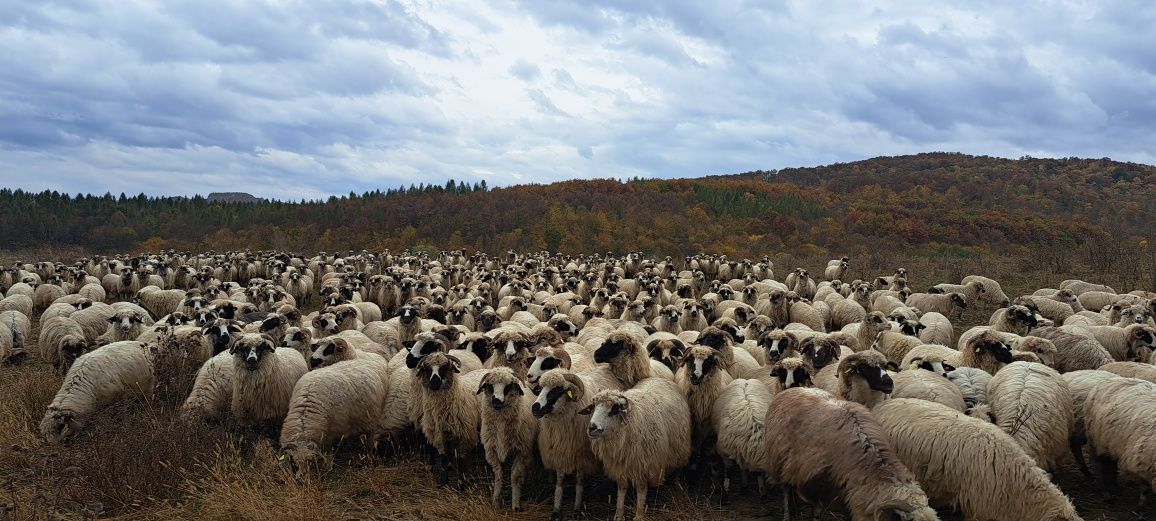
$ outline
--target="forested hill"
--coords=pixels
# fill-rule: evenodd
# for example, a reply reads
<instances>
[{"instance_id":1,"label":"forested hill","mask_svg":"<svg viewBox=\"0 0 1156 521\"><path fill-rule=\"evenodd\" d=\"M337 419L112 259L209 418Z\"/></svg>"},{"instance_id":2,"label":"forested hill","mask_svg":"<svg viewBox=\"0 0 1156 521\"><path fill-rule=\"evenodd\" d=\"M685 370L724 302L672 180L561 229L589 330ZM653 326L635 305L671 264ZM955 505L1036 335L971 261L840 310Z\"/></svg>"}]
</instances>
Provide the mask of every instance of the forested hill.
<instances>
[{"instance_id":1,"label":"forested hill","mask_svg":"<svg viewBox=\"0 0 1156 521\"><path fill-rule=\"evenodd\" d=\"M0 249L73 244L97 253L166 249L286 249L300 252L420 247L498 252L510 249L573 252L639 250L662 256L705 251L752 257L786 249L802 252L834 251L852 253L888 248L957 254L997 252L1054 245L1062 247L1109 240L1141 242L1156 235L1156 167L1101 159L1004 159L945 153L931 153L804 168L676 180L594 180L488 189L483 185L420 186L298 203L268 201L246 204L211 202L202 197L88 196L0 189Z\"/></svg>"}]
</instances>

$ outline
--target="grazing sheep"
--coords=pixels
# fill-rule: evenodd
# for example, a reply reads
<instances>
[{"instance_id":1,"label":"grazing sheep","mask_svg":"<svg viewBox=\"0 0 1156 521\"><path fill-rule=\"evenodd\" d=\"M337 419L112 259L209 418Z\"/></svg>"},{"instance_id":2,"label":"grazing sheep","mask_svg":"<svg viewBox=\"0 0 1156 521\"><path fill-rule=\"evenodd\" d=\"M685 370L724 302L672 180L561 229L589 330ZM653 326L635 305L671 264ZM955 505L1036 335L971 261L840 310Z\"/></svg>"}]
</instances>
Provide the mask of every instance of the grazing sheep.
<instances>
[{"instance_id":1,"label":"grazing sheep","mask_svg":"<svg viewBox=\"0 0 1156 521\"><path fill-rule=\"evenodd\" d=\"M994 330L1011 333L1023 336L1027 334L1038 325L1038 318L1034 312L1029 308L1025 306L1016 304L995 311L989 320L989 324Z\"/></svg>"},{"instance_id":2,"label":"grazing sheep","mask_svg":"<svg viewBox=\"0 0 1156 521\"><path fill-rule=\"evenodd\" d=\"M602 466L591 449L590 439L586 434L588 420L577 414L591 404L593 396L604 389L621 390L621 385L611 373L602 367L578 373L563 369L548 370L539 380L541 389L531 411L539 421L538 450L543 466L548 470L554 471L556 476L552 518L561 518L564 481L566 475L575 474L575 489L574 512L578 513L582 504L584 476L600 473Z\"/></svg>"},{"instance_id":3,"label":"grazing sheep","mask_svg":"<svg viewBox=\"0 0 1156 521\"><path fill-rule=\"evenodd\" d=\"M1063 330L1092 337L1104 347L1116 361L1146 361L1151 357L1153 350L1156 345L1156 329L1146 324L1130 324L1124 327L1114 326L1060 326Z\"/></svg>"},{"instance_id":4,"label":"grazing sheep","mask_svg":"<svg viewBox=\"0 0 1156 521\"><path fill-rule=\"evenodd\" d=\"M935 402L964 413L968 409L961 390L944 376L922 369L905 369L892 377L894 387L890 398L915 398Z\"/></svg>"},{"instance_id":5,"label":"grazing sheep","mask_svg":"<svg viewBox=\"0 0 1156 521\"><path fill-rule=\"evenodd\" d=\"M985 287L983 282L978 280L974 280L961 284L950 284L946 283L938 284L929 289L928 293L938 294L962 293L966 298L967 302L973 303L978 302L982 299L985 292Z\"/></svg>"},{"instance_id":6,"label":"grazing sheep","mask_svg":"<svg viewBox=\"0 0 1156 521\"><path fill-rule=\"evenodd\" d=\"M423 357L418 364L413 380L417 383L421 410L418 426L427 441L437 453L438 465L437 486L445 486L449 480L450 455L455 454L462 459L477 446L479 440L480 408L476 395L485 371L474 371L460 374L461 363L457 358L438 351Z\"/></svg>"},{"instance_id":7,"label":"grazing sheep","mask_svg":"<svg viewBox=\"0 0 1156 521\"><path fill-rule=\"evenodd\" d=\"M819 389L793 388L775 395L767 410L765 457L768 481L784 484L784 519L791 519L794 490L810 503L823 504L837 501L846 505L854 521L865 521L883 519L938 520L915 476L896 456L885 435L868 410L860 404L839 400Z\"/></svg>"},{"instance_id":8,"label":"grazing sheep","mask_svg":"<svg viewBox=\"0 0 1156 521\"><path fill-rule=\"evenodd\" d=\"M969 410L979 405L987 403L987 387L993 375L981 369L970 367L959 367L947 373L947 379L957 386L963 395L966 409Z\"/></svg>"},{"instance_id":9,"label":"grazing sheep","mask_svg":"<svg viewBox=\"0 0 1156 521\"><path fill-rule=\"evenodd\" d=\"M647 488L663 483L668 472L686 465L690 456L691 414L687 403L674 383L662 378L646 378L625 391L603 390L593 397L592 403L580 412L591 415L587 433L590 438L592 451L603 464L605 474L619 485L614 520L621 521L625 520L624 505L628 485L633 485L636 495L635 520L645 517Z\"/></svg>"},{"instance_id":10,"label":"grazing sheep","mask_svg":"<svg viewBox=\"0 0 1156 521\"><path fill-rule=\"evenodd\" d=\"M1126 479L1143 482L1156 493L1156 385L1146 381L1128 378L1113 378L1095 386L1084 403L1083 413L1088 443L1091 453L1098 466L1107 491L1118 490L1116 483L1118 470Z\"/></svg>"},{"instance_id":11,"label":"grazing sheep","mask_svg":"<svg viewBox=\"0 0 1156 521\"><path fill-rule=\"evenodd\" d=\"M1058 372L1044 365L1026 362L1013 362L996 373L988 385L986 407L996 425L1009 434L1040 467L1048 471L1056 469L1068 453L1069 436L1074 420L1071 408L1072 398L1069 390ZM984 414L983 410L975 414Z\"/></svg>"},{"instance_id":12,"label":"grazing sheep","mask_svg":"<svg viewBox=\"0 0 1156 521\"><path fill-rule=\"evenodd\" d=\"M990 374L995 374L1006 364L1014 362L1012 350L1000 332L989 328L973 328L978 334L969 335L967 331L960 337L959 354L958 358L949 360L955 367L973 367L981 369Z\"/></svg>"},{"instance_id":13,"label":"grazing sheep","mask_svg":"<svg viewBox=\"0 0 1156 521\"><path fill-rule=\"evenodd\" d=\"M147 350L141 343L133 341L113 343L78 357L69 369L59 390L50 404L40 424L40 432L49 442L60 442L78 433L92 414L130 394L151 395L154 381L153 365Z\"/></svg>"},{"instance_id":14,"label":"grazing sheep","mask_svg":"<svg viewBox=\"0 0 1156 521\"><path fill-rule=\"evenodd\" d=\"M902 333L893 331L884 331L879 334L871 345L872 349L884 354L890 363L900 366L906 355L913 349L923 343L918 337L906 335Z\"/></svg>"},{"instance_id":15,"label":"grazing sheep","mask_svg":"<svg viewBox=\"0 0 1156 521\"><path fill-rule=\"evenodd\" d=\"M824 272L824 278L828 281L832 281L845 279L846 273L849 267L849 260L846 256L841 258L841 259L830 260Z\"/></svg>"},{"instance_id":16,"label":"grazing sheep","mask_svg":"<svg viewBox=\"0 0 1156 521\"><path fill-rule=\"evenodd\" d=\"M935 312L950 317L960 318L967 307L969 300L963 293L954 292L942 294L916 293L910 295L904 303L908 306L913 307L919 310L923 313Z\"/></svg>"},{"instance_id":17,"label":"grazing sheep","mask_svg":"<svg viewBox=\"0 0 1156 521\"><path fill-rule=\"evenodd\" d=\"M30 317L33 315L33 301L31 297L20 294L11 294L0 300L0 311L7 311L11 310L19 312Z\"/></svg>"},{"instance_id":18,"label":"grazing sheep","mask_svg":"<svg viewBox=\"0 0 1156 521\"><path fill-rule=\"evenodd\" d=\"M1114 294L1118 293L1113 289L1106 285L1091 283L1076 279L1069 279L1061 282L1057 287L1062 290L1067 289L1078 295L1091 291L1105 292Z\"/></svg>"},{"instance_id":19,"label":"grazing sheep","mask_svg":"<svg viewBox=\"0 0 1156 521\"><path fill-rule=\"evenodd\" d=\"M907 398L887 400L872 409L872 415L878 422L899 459L916 474L917 479L932 504L961 511L967 519L999 521L1021 521L1029 519L1056 521L1077 521L1081 519L1070 502L1014 440L996 426L933 402Z\"/></svg>"},{"instance_id":20,"label":"grazing sheep","mask_svg":"<svg viewBox=\"0 0 1156 521\"><path fill-rule=\"evenodd\" d=\"M43 311L58 299L63 297L68 293L62 288L54 284L42 284L35 287L33 297L34 311Z\"/></svg>"},{"instance_id":21,"label":"grazing sheep","mask_svg":"<svg viewBox=\"0 0 1156 521\"><path fill-rule=\"evenodd\" d=\"M961 280L962 284L968 284L975 281L983 282L984 292L980 294L980 300L987 304L999 307L1006 307L1010 302L1010 300L1003 290L1000 284L993 279L978 275L968 275Z\"/></svg>"},{"instance_id":22,"label":"grazing sheep","mask_svg":"<svg viewBox=\"0 0 1156 521\"><path fill-rule=\"evenodd\" d=\"M368 436L366 445L372 447L380 431L380 422L389 381L387 360L377 355L368 355L310 371L299 378L293 387L286 415L281 425L280 451L297 479L302 479L315 470L328 470L332 465L332 456L324 453L327 448L342 438L364 435Z\"/></svg>"},{"instance_id":23,"label":"grazing sheep","mask_svg":"<svg viewBox=\"0 0 1156 521\"><path fill-rule=\"evenodd\" d=\"M280 426L284 419L295 384L308 370L305 359L296 351L288 348L278 348L271 336L247 333L240 336L230 348L234 363L233 386L230 410L232 418L243 428L265 424Z\"/></svg>"},{"instance_id":24,"label":"grazing sheep","mask_svg":"<svg viewBox=\"0 0 1156 521\"><path fill-rule=\"evenodd\" d=\"M27 316L16 311L9 310L0 312L0 363L16 363L20 361L27 355L26 344L31 339L31 322Z\"/></svg>"},{"instance_id":25,"label":"grazing sheep","mask_svg":"<svg viewBox=\"0 0 1156 521\"><path fill-rule=\"evenodd\" d=\"M1056 350L1054 368L1061 373L1086 369L1096 369L1115 360L1107 350L1093 338L1065 331L1060 327L1041 327L1033 330L1032 335L1044 338L1051 341L1054 345Z\"/></svg>"},{"instance_id":26,"label":"grazing sheep","mask_svg":"<svg viewBox=\"0 0 1156 521\"><path fill-rule=\"evenodd\" d=\"M232 353L224 351L207 360L198 370L191 392L181 406L180 416L183 421L220 421L229 415L232 400L234 365Z\"/></svg>"},{"instance_id":27,"label":"grazing sheep","mask_svg":"<svg viewBox=\"0 0 1156 521\"><path fill-rule=\"evenodd\" d=\"M527 394L522 382L509 367L499 367L487 370L482 378L477 393L481 395L481 416L480 439L485 451L486 459L494 475L493 490L491 498L492 503L497 506L503 485L503 464L511 463L511 508L516 512L521 510L521 490L525 472L534 461L534 448L538 427L532 415L532 406L536 398Z\"/></svg>"}]
</instances>

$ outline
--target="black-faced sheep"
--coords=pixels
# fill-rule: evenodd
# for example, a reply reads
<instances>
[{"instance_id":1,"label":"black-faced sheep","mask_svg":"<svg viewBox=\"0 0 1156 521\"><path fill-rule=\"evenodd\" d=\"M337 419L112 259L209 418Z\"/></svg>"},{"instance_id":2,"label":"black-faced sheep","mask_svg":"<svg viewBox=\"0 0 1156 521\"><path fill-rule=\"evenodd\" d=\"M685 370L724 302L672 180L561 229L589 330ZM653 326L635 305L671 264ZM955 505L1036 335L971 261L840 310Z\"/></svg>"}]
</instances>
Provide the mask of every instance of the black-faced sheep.
<instances>
[{"instance_id":1,"label":"black-faced sheep","mask_svg":"<svg viewBox=\"0 0 1156 521\"><path fill-rule=\"evenodd\" d=\"M462 458L476 447L479 441L480 409L476 394L485 371L474 371L461 374L461 363L457 358L438 351L422 358L418 364L413 379L419 387L421 414L417 425L437 454L439 466L437 484L442 487L448 483L450 459L453 455Z\"/></svg>"},{"instance_id":2,"label":"black-faced sheep","mask_svg":"<svg viewBox=\"0 0 1156 521\"><path fill-rule=\"evenodd\" d=\"M233 386L230 410L232 418L242 427L262 425L280 426L287 412L294 385L309 370L305 360L297 351L286 348L277 348L274 340L266 335L248 333L239 337L230 347L234 363Z\"/></svg>"},{"instance_id":3,"label":"black-faced sheep","mask_svg":"<svg viewBox=\"0 0 1156 521\"><path fill-rule=\"evenodd\" d=\"M521 510L521 492L525 472L534 461L534 448L538 427L532 415L532 405L536 399L523 387L523 383L508 366L486 370L477 392L481 397L481 416L480 439L494 477L491 501L496 507L503 487L503 465L509 461L511 468L510 481L511 487L511 508L516 512Z\"/></svg>"}]
</instances>

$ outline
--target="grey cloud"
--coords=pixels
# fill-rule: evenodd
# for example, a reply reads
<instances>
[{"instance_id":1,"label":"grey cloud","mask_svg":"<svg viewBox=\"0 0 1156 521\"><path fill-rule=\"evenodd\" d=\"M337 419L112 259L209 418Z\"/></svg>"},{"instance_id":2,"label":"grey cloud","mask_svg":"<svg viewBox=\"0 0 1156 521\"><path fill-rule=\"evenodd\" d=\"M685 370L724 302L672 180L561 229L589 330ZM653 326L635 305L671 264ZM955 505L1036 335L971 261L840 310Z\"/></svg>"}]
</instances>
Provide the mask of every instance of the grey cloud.
<instances>
[{"instance_id":1,"label":"grey cloud","mask_svg":"<svg viewBox=\"0 0 1156 521\"><path fill-rule=\"evenodd\" d=\"M538 66L523 59L519 59L514 64L510 66L509 71L512 75L526 82L533 82L540 74L540 70Z\"/></svg>"}]
</instances>

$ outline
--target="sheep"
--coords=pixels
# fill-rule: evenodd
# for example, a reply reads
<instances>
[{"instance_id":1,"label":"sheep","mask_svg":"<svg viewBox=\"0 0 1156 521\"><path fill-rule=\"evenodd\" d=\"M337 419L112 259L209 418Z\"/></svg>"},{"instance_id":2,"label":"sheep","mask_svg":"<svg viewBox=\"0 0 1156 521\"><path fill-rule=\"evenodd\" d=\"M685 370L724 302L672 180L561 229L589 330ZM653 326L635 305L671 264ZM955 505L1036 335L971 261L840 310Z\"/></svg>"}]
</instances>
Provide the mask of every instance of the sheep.
<instances>
[{"instance_id":1,"label":"sheep","mask_svg":"<svg viewBox=\"0 0 1156 521\"><path fill-rule=\"evenodd\" d=\"M1027 519L1045 519L1051 521L1077 521L1081 519L1068 499L1013 439L996 426L933 402L899 397L882 403L872 409L872 414L881 427L899 459L916 474L917 479L932 504L961 511L966 519L998 521L1021 521Z\"/></svg>"},{"instance_id":2,"label":"sheep","mask_svg":"<svg viewBox=\"0 0 1156 521\"><path fill-rule=\"evenodd\" d=\"M839 400L819 389L797 388L782 391L770 402L765 420L766 429L765 462L768 481L784 484L784 519L790 519L795 490L810 503L826 503L837 500L846 505L854 521L885 519L938 520L915 476L897 457L880 427L866 408L860 404Z\"/></svg>"},{"instance_id":3,"label":"sheep","mask_svg":"<svg viewBox=\"0 0 1156 521\"><path fill-rule=\"evenodd\" d=\"M198 370L190 393L181 405L180 417L184 422L203 421L220 421L229 415L232 400L234 365L232 352L224 351L204 362Z\"/></svg>"},{"instance_id":4,"label":"sheep","mask_svg":"<svg viewBox=\"0 0 1156 521\"><path fill-rule=\"evenodd\" d=\"M646 351L652 360L657 360L672 371L677 371L678 367L688 348L685 342L672 334L661 332L656 332L647 338L646 345Z\"/></svg>"},{"instance_id":5,"label":"sheep","mask_svg":"<svg viewBox=\"0 0 1156 521\"><path fill-rule=\"evenodd\" d=\"M921 315L918 320L924 327L918 333L918 337L923 343L930 344L951 345L954 339L954 331L950 319L941 313L935 312L929 312Z\"/></svg>"},{"instance_id":6,"label":"sheep","mask_svg":"<svg viewBox=\"0 0 1156 521\"><path fill-rule=\"evenodd\" d=\"M534 357L526 373L526 382L532 385L536 385L540 377L547 371L557 368L563 368L576 372L580 372L594 367L593 359L583 352L572 353L565 347L554 347L544 346L536 349L534 353Z\"/></svg>"},{"instance_id":7,"label":"sheep","mask_svg":"<svg viewBox=\"0 0 1156 521\"><path fill-rule=\"evenodd\" d=\"M178 289L164 290L156 286L145 286L138 291L136 295L136 301L154 317L159 317L176 312L186 295L186 291Z\"/></svg>"},{"instance_id":8,"label":"sheep","mask_svg":"<svg viewBox=\"0 0 1156 521\"><path fill-rule=\"evenodd\" d=\"M485 371L478 370L460 374L462 365L459 359L438 351L422 358L418 364L413 379L418 385L419 401L422 411L417 425L427 441L437 453L439 471L436 482L438 486L445 486L449 480L449 455L456 452L459 458L470 452L479 442L480 409L476 395Z\"/></svg>"},{"instance_id":9,"label":"sheep","mask_svg":"<svg viewBox=\"0 0 1156 521\"><path fill-rule=\"evenodd\" d=\"M1149 359L1156 344L1156 329L1146 324L1130 324L1124 327L1114 326L1061 326L1066 331L1092 337L1106 349L1116 361L1145 361Z\"/></svg>"},{"instance_id":10,"label":"sheep","mask_svg":"<svg viewBox=\"0 0 1156 521\"><path fill-rule=\"evenodd\" d=\"M65 317L55 317L42 322L38 340L40 359L62 370L67 370L76 358L86 352L92 347L86 339L82 328L75 320Z\"/></svg>"},{"instance_id":11,"label":"sheep","mask_svg":"<svg viewBox=\"0 0 1156 521\"><path fill-rule=\"evenodd\" d=\"M293 387L285 417L281 425L280 440L280 453L298 479L304 478L311 470L331 468L333 456L322 454L328 447L341 438L368 435L367 446L372 447L380 431L380 422L389 381L387 361L374 353L366 356L310 371L299 378Z\"/></svg>"},{"instance_id":12,"label":"sheep","mask_svg":"<svg viewBox=\"0 0 1156 521\"><path fill-rule=\"evenodd\" d=\"M1023 296L1015 299L1012 303L1023 305L1033 309L1045 318L1052 320L1054 323L1061 324L1075 313L1071 305L1047 297L1031 296Z\"/></svg>"},{"instance_id":13,"label":"sheep","mask_svg":"<svg viewBox=\"0 0 1156 521\"><path fill-rule=\"evenodd\" d=\"M942 283L929 288L928 293L935 294L940 294L961 293L966 297L967 302L973 303L978 302L982 299L985 292L985 287L983 282L978 280L974 280L961 284L952 284Z\"/></svg>"},{"instance_id":14,"label":"sheep","mask_svg":"<svg viewBox=\"0 0 1156 521\"><path fill-rule=\"evenodd\" d=\"M866 315L860 323L851 325L844 328L842 332L851 334L856 340L856 346L849 346L858 351L868 349L873 344L879 333L886 331L891 329L891 323L883 312L872 311Z\"/></svg>"},{"instance_id":15,"label":"sheep","mask_svg":"<svg viewBox=\"0 0 1156 521\"><path fill-rule=\"evenodd\" d=\"M1123 377L1134 378L1156 383L1156 366L1146 363L1124 361L1126 362L1112 362L1099 367L1098 370L1109 372Z\"/></svg>"},{"instance_id":16,"label":"sheep","mask_svg":"<svg viewBox=\"0 0 1156 521\"><path fill-rule=\"evenodd\" d=\"M817 373L814 379L815 385L842 399L855 402L870 407L886 399L893 389L893 382L886 370L887 358L874 350L865 350L843 358L839 363L830 365Z\"/></svg>"},{"instance_id":17,"label":"sheep","mask_svg":"<svg viewBox=\"0 0 1156 521\"><path fill-rule=\"evenodd\" d=\"M648 488L663 483L667 473L686 464L690 457L691 415L688 405L675 384L663 378L646 378L625 391L603 390L594 396L590 404L579 413L591 415L587 431L594 455L602 462L605 474L619 485L614 520L625 521L624 504L628 485L633 485L636 494L635 519L644 518Z\"/></svg>"},{"instance_id":18,"label":"sheep","mask_svg":"<svg viewBox=\"0 0 1156 521\"><path fill-rule=\"evenodd\" d=\"M405 365L411 369L416 369L423 358L435 352L451 355L457 360L458 369L466 374L484 368L484 363L469 349L452 348L450 343L444 336L431 332L422 332L417 335L405 353Z\"/></svg>"},{"instance_id":19,"label":"sheep","mask_svg":"<svg viewBox=\"0 0 1156 521\"><path fill-rule=\"evenodd\" d=\"M920 369L905 369L892 377L894 387L890 398L916 398L936 402L963 413L968 409L961 390L943 375Z\"/></svg>"},{"instance_id":20,"label":"sheep","mask_svg":"<svg viewBox=\"0 0 1156 521\"><path fill-rule=\"evenodd\" d=\"M898 308L908 307L907 306L902 298L898 298L890 295L881 295L873 299L871 307L871 312L879 312L890 315Z\"/></svg>"},{"instance_id":21,"label":"sheep","mask_svg":"<svg viewBox=\"0 0 1156 521\"><path fill-rule=\"evenodd\" d=\"M712 414L714 402L718 395L734 378L721 367L720 353L709 347L703 346L692 346L687 353L682 365L675 376L675 382L690 408L692 425L692 455L701 456L706 448L705 442L712 432Z\"/></svg>"},{"instance_id":22,"label":"sheep","mask_svg":"<svg viewBox=\"0 0 1156 521\"><path fill-rule=\"evenodd\" d=\"M1073 424L1069 439L1069 445L1070 451L1081 473L1091 479L1092 475L1087 466L1083 452L1083 447L1087 442L1083 406L1087 398L1095 387L1103 382L1119 376L1111 372L1100 370L1079 370L1061 374L1061 376L1069 389L1072 398Z\"/></svg>"},{"instance_id":23,"label":"sheep","mask_svg":"<svg viewBox=\"0 0 1156 521\"><path fill-rule=\"evenodd\" d=\"M362 331L375 342L394 352L404 351L404 343L414 340L415 335L426 330L425 325L419 316L419 312L416 307L407 304L400 308L397 316L383 322L371 322L362 327Z\"/></svg>"},{"instance_id":24,"label":"sheep","mask_svg":"<svg viewBox=\"0 0 1156 521\"><path fill-rule=\"evenodd\" d=\"M969 299L965 294L956 292L942 294L914 293L907 297L905 301L905 305L919 309L922 313L935 312L951 317L960 318L965 310L968 306Z\"/></svg>"},{"instance_id":25,"label":"sheep","mask_svg":"<svg viewBox=\"0 0 1156 521\"><path fill-rule=\"evenodd\" d=\"M590 439L586 434L588 420L577 414L591 404L593 396L604 389L621 390L621 384L604 367L577 373L564 369L554 369L546 372L539 380L541 389L531 409L532 415L539 419L538 450L544 468L555 472L556 479L552 518L561 518L564 481L565 475L575 474L575 489L574 512L578 513L582 503L584 476L600 473L603 468L591 449Z\"/></svg>"},{"instance_id":26,"label":"sheep","mask_svg":"<svg viewBox=\"0 0 1156 521\"><path fill-rule=\"evenodd\" d=\"M723 459L727 468L733 465L746 472L762 472L766 468L765 455L766 413L772 399L772 392L763 382L753 379L736 379L726 386L718 396L714 403L711 415L713 430L716 434L715 449L719 457ZM724 475L723 484L724 494L729 493L731 486L730 475ZM784 372L787 378L794 378L793 372Z\"/></svg>"},{"instance_id":27,"label":"sheep","mask_svg":"<svg viewBox=\"0 0 1156 521\"><path fill-rule=\"evenodd\" d=\"M43 311L57 299L65 296L68 293L62 288L54 284L40 284L35 288L33 296L34 311Z\"/></svg>"},{"instance_id":28,"label":"sheep","mask_svg":"<svg viewBox=\"0 0 1156 521\"><path fill-rule=\"evenodd\" d=\"M1097 292L1115 294L1118 293L1109 286L1100 284L1091 283L1076 279L1063 280L1057 287L1061 290L1067 289L1078 295L1089 292Z\"/></svg>"},{"instance_id":29,"label":"sheep","mask_svg":"<svg viewBox=\"0 0 1156 521\"><path fill-rule=\"evenodd\" d=\"M1120 312L1120 316L1115 325L1119 327L1125 327L1132 324L1145 324L1156 327L1156 323L1153 322L1153 311L1144 305L1133 305L1123 308Z\"/></svg>"},{"instance_id":30,"label":"sheep","mask_svg":"<svg viewBox=\"0 0 1156 521\"><path fill-rule=\"evenodd\" d=\"M1085 369L1094 369L1115 361L1109 352L1098 342L1094 338L1065 331L1060 327L1041 327L1033 330L1031 334L1052 341L1056 349L1054 368L1061 373Z\"/></svg>"},{"instance_id":31,"label":"sheep","mask_svg":"<svg viewBox=\"0 0 1156 521\"><path fill-rule=\"evenodd\" d=\"M107 319L108 326L105 332L95 340L96 344L101 345L119 341L130 340L136 340L144 330L146 316L140 312L134 310L124 309L115 312L115 314Z\"/></svg>"},{"instance_id":32,"label":"sheep","mask_svg":"<svg viewBox=\"0 0 1156 521\"><path fill-rule=\"evenodd\" d=\"M957 386L963 395L966 411L980 405L987 403L987 386L993 375L981 369L970 367L961 367L948 372L947 379Z\"/></svg>"},{"instance_id":33,"label":"sheep","mask_svg":"<svg viewBox=\"0 0 1156 521\"><path fill-rule=\"evenodd\" d=\"M493 490L491 498L492 503L497 506L503 485L503 464L511 462L511 508L516 512L521 511L521 489L527 467L533 462L534 445L537 437L538 424L534 420L531 409L536 397L527 395L522 383L509 367L500 367L487 370L481 380L477 393L482 395L480 439L485 451L486 459L494 475Z\"/></svg>"},{"instance_id":34,"label":"sheep","mask_svg":"<svg viewBox=\"0 0 1156 521\"><path fill-rule=\"evenodd\" d=\"M679 320L678 325L681 330L701 331L709 326L709 322L700 304L693 301L687 301L683 303L682 315Z\"/></svg>"},{"instance_id":35,"label":"sheep","mask_svg":"<svg viewBox=\"0 0 1156 521\"><path fill-rule=\"evenodd\" d=\"M975 414L991 414L994 423L1010 435L1039 466L1048 472L1056 469L1068 452L1069 435L1074 421L1071 395L1064 381L1056 371L1041 364L1026 362L1013 362L994 375L987 388L988 404Z\"/></svg>"},{"instance_id":36,"label":"sheep","mask_svg":"<svg viewBox=\"0 0 1156 521\"><path fill-rule=\"evenodd\" d=\"M618 380L623 388L629 389L639 382L652 376L652 367L646 351L635 337L621 330L614 330L594 353L594 362L599 363L608 363L611 371ZM656 362L661 368L661 363Z\"/></svg>"},{"instance_id":37,"label":"sheep","mask_svg":"<svg viewBox=\"0 0 1156 521\"><path fill-rule=\"evenodd\" d=\"M842 258L829 261L829 262L824 272L824 278L828 281L832 281L845 279L846 273L849 267L849 260L846 256Z\"/></svg>"},{"instance_id":38,"label":"sheep","mask_svg":"<svg viewBox=\"0 0 1156 521\"><path fill-rule=\"evenodd\" d=\"M887 358L889 362L899 366L902 362L905 356L915 347L923 343L918 337L910 336L898 332L890 331L884 331L879 333L875 340L871 345L872 349L883 353Z\"/></svg>"},{"instance_id":39,"label":"sheep","mask_svg":"<svg viewBox=\"0 0 1156 521\"><path fill-rule=\"evenodd\" d=\"M85 299L81 299L76 304L60 301L54 303L48 307L45 311L41 313L40 319L41 323L52 318L63 317L68 317L80 309L91 306L92 302Z\"/></svg>"},{"instance_id":40,"label":"sheep","mask_svg":"<svg viewBox=\"0 0 1156 521\"><path fill-rule=\"evenodd\" d=\"M110 344L78 357L69 369L59 390L50 404L39 426L41 434L50 442L61 442L80 432L90 416L99 409L109 405L129 395L150 395L153 389L154 375L152 363L147 350L140 342L124 341Z\"/></svg>"},{"instance_id":41,"label":"sheep","mask_svg":"<svg viewBox=\"0 0 1156 521\"><path fill-rule=\"evenodd\" d=\"M761 367L757 360L745 349L733 347L734 334L742 334L740 330L732 324L724 324L724 328L710 326L701 333L694 343L712 348L720 353L720 360L724 369L733 376L745 378L751 377L761 372Z\"/></svg>"},{"instance_id":42,"label":"sheep","mask_svg":"<svg viewBox=\"0 0 1156 521\"><path fill-rule=\"evenodd\" d=\"M366 358L370 355L376 355L388 360L391 355L379 345L373 342L363 334L357 331L349 330L332 336L326 337L318 341L308 359L310 370L332 365L342 361L362 358Z\"/></svg>"},{"instance_id":43,"label":"sheep","mask_svg":"<svg viewBox=\"0 0 1156 521\"><path fill-rule=\"evenodd\" d=\"M1025 306L1017 304L1002 308L994 312L989 321L989 325L997 331L1013 333L1022 336L1026 334L1038 325L1038 318L1034 312L1029 308Z\"/></svg>"},{"instance_id":44,"label":"sheep","mask_svg":"<svg viewBox=\"0 0 1156 521\"><path fill-rule=\"evenodd\" d=\"M21 361L27 354L27 344L31 338L31 322L28 316L13 310L0 312L0 363L15 363Z\"/></svg>"},{"instance_id":45,"label":"sheep","mask_svg":"<svg viewBox=\"0 0 1156 521\"><path fill-rule=\"evenodd\" d=\"M864 307L854 300L848 299L841 299L832 307L831 314L831 321L832 329L837 330L841 329L847 325L861 322L866 315L866 311Z\"/></svg>"},{"instance_id":46,"label":"sheep","mask_svg":"<svg viewBox=\"0 0 1156 521\"><path fill-rule=\"evenodd\" d=\"M980 294L980 300L987 304L999 307L1005 307L1011 302L1002 289L1001 285L993 279L978 275L968 275L961 280L962 284L968 284L975 281L983 282L984 292Z\"/></svg>"},{"instance_id":47,"label":"sheep","mask_svg":"<svg viewBox=\"0 0 1156 521\"><path fill-rule=\"evenodd\" d=\"M1150 382L1129 378L1113 378L1095 386L1082 406L1088 444L1092 455L1100 471L1107 490L1116 490L1117 470L1121 471L1126 479L1144 482L1156 493L1156 386Z\"/></svg>"},{"instance_id":48,"label":"sheep","mask_svg":"<svg viewBox=\"0 0 1156 521\"><path fill-rule=\"evenodd\" d=\"M810 304L802 301L798 301L791 304L788 310L788 318L790 322L803 324L818 332L826 332L825 325L827 321L821 312Z\"/></svg>"},{"instance_id":49,"label":"sheep","mask_svg":"<svg viewBox=\"0 0 1156 521\"><path fill-rule=\"evenodd\" d=\"M33 314L33 299L28 296L20 294L10 294L0 300L0 311L7 311L11 310L18 311L27 316L31 317Z\"/></svg>"},{"instance_id":50,"label":"sheep","mask_svg":"<svg viewBox=\"0 0 1156 521\"><path fill-rule=\"evenodd\" d=\"M954 367L973 367L981 369L991 374L995 374L1001 367L1014 361L1011 347L1000 332L989 328L974 328L960 337L958 357L948 360ZM977 333L969 335L973 330Z\"/></svg>"},{"instance_id":51,"label":"sheep","mask_svg":"<svg viewBox=\"0 0 1156 521\"><path fill-rule=\"evenodd\" d=\"M233 356L234 367L233 386L230 409L231 416L242 428L265 424L280 426L284 419L295 383L308 371L305 359L296 351L288 348L278 348L271 337L254 333L247 333L240 336L230 347L229 351Z\"/></svg>"},{"instance_id":52,"label":"sheep","mask_svg":"<svg viewBox=\"0 0 1156 521\"><path fill-rule=\"evenodd\" d=\"M772 395L776 394L786 389L794 387L813 387L813 378L816 374L816 370L807 360L797 357L789 357L780 360L772 364L768 374L769 378L758 378L769 390Z\"/></svg>"},{"instance_id":53,"label":"sheep","mask_svg":"<svg viewBox=\"0 0 1156 521\"><path fill-rule=\"evenodd\" d=\"M1018 361L1034 361L1054 368L1057 350L1053 342L1045 338L1034 336L1028 336L1020 337L1008 334L1004 334L1005 338L1011 337L1012 342L1011 346L1013 350L1013 358Z\"/></svg>"}]
</instances>

